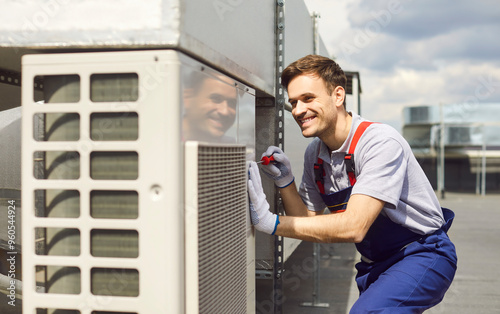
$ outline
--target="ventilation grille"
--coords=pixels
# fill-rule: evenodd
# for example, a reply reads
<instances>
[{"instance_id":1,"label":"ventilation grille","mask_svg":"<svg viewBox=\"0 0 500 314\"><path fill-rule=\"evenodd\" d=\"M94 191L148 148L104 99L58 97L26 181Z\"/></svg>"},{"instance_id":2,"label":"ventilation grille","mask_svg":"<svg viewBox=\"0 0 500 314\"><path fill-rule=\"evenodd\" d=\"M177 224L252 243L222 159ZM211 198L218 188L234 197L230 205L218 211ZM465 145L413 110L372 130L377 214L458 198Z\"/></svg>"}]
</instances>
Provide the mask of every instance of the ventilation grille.
<instances>
[{"instance_id":1,"label":"ventilation grille","mask_svg":"<svg viewBox=\"0 0 500 314\"><path fill-rule=\"evenodd\" d=\"M32 228L35 236L30 239L33 243L35 256L28 255L33 251L25 250L31 268L35 270L33 282L26 281L26 287L37 287L35 297L31 297L26 307L27 312L36 306L36 313L81 313L77 308L92 307L75 298L85 299L106 297L139 298L139 227L137 221L139 210L139 195L134 189L138 185L139 167L138 139L139 133L136 92L138 84L138 75L134 73L115 73L109 74L92 75L88 83L88 76L72 75L37 75L33 82L43 81L42 95L33 90L34 100L40 97L45 101L27 104L33 113L30 119L33 131L26 133L25 143L33 150L33 168L29 171L35 181L27 180L23 192L31 195L34 218L22 227L26 229ZM48 309L33 299L41 299L44 293L49 300L52 295L63 295L72 297L77 301L67 301L65 308L55 302ZM83 91L84 82L91 85L91 100L87 99ZM118 301L108 302L107 306L119 306ZM96 102L100 102L98 113L93 111ZM100 312L96 310L91 313L124 313L120 312ZM124 89L131 90L128 95ZM122 107L129 109L123 112ZM121 101L121 107L116 104Z\"/></svg>"},{"instance_id":2,"label":"ventilation grille","mask_svg":"<svg viewBox=\"0 0 500 314\"><path fill-rule=\"evenodd\" d=\"M413 123L428 123L429 121L430 116L429 111L429 107L412 107L408 110L410 110L410 122Z\"/></svg>"},{"instance_id":3,"label":"ventilation grille","mask_svg":"<svg viewBox=\"0 0 500 314\"><path fill-rule=\"evenodd\" d=\"M199 309L199 313L246 313L246 196L245 147L212 147L199 147L198 154L198 241Z\"/></svg>"}]
</instances>

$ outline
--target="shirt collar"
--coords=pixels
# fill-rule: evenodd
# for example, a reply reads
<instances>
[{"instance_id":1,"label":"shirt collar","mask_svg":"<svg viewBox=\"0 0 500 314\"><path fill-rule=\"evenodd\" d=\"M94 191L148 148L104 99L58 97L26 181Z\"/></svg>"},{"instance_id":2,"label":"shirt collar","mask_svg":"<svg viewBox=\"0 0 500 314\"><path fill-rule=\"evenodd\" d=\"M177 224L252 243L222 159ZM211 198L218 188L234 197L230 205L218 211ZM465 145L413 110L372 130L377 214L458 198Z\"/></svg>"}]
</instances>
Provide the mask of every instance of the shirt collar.
<instances>
[{"instance_id":1,"label":"shirt collar","mask_svg":"<svg viewBox=\"0 0 500 314\"><path fill-rule=\"evenodd\" d=\"M352 117L352 121L350 130L348 136L344 142L339 149L332 151L332 153L330 156L329 150L326 144L322 141L320 141L320 148L318 157L324 161L330 163L331 159L331 155L338 153L347 153L352 139L355 131L359 125L362 120L360 116L355 113L351 112Z\"/></svg>"}]
</instances>

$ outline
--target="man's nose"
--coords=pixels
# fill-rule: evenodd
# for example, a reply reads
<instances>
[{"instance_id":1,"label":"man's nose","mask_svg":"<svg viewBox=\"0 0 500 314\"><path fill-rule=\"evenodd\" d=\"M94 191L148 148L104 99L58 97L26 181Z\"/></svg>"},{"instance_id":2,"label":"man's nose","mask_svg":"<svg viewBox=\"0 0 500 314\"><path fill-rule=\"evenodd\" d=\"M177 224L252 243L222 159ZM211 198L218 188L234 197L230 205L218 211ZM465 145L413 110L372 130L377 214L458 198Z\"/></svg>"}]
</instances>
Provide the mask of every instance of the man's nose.
<instances>
[{"instance_id":1,"label":"man's nose","mask_svg":"<svg viewBox=\"0 0 500 314\"><path fill-rule=\"evenodd\" d=\"M225 116L229 116L233 114L234 110L229 103L228 100L223 100L217 107L217 112L221 115Z\"/></svg>"},{"instance_id":2,"label":"man's nose","mask_svg":"<svg viewBox=\"0 0 500 314\"><path fill-rule=\"evenodd\" d=\"M307 112L307 107L305 103L299 100L296 103L295 107L293 111L294 111L294 115L298 116L306 112Z\"/></svg>"}]
</instances>

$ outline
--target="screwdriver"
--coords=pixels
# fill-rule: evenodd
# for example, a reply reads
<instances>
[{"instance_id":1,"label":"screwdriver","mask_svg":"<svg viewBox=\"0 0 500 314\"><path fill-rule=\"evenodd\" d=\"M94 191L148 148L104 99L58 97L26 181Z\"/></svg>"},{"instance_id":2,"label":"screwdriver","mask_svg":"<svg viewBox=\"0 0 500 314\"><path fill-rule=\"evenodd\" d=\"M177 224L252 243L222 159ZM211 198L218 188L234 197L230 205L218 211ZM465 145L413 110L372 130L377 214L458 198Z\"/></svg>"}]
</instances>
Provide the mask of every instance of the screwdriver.
<instances>
[{"instance_id":1,"label":"screwdriver","mask_svg":"<svg viewBox=\"0 0 500 314\"><path fill-rule=\"evenodd\" d=\"M270 157L266 156L262 157L261 161L257 162L257 164L259 164L268 165L270 162L275 160L273 156L271 155Z\"/></svg>"}]
</instances>

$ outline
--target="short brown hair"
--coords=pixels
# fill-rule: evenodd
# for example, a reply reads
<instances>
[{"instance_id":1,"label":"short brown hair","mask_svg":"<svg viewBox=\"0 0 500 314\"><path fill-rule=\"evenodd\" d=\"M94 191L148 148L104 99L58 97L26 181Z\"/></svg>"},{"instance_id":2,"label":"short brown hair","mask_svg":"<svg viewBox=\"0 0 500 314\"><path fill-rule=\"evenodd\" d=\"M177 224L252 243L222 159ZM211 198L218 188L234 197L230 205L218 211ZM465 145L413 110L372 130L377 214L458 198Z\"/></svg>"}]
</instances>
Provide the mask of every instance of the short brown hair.
<instances>
[{"instance_id":1,"label":"short brown hair","mask_svg":"<svg viewBox=\"0 0 500 314\"><path fill-rule=\"evenodd\" d=\"M289 84L292 79L299 75L306 74L310 74L317 75L324 80L328 93L331 95L337 86L341 86L346 90L347 79L342 69L335 61L323 56L317 55L308 55L288 65L282 73L281 78L281 85L287 90Z\"/></svg>"}]
</instances>

